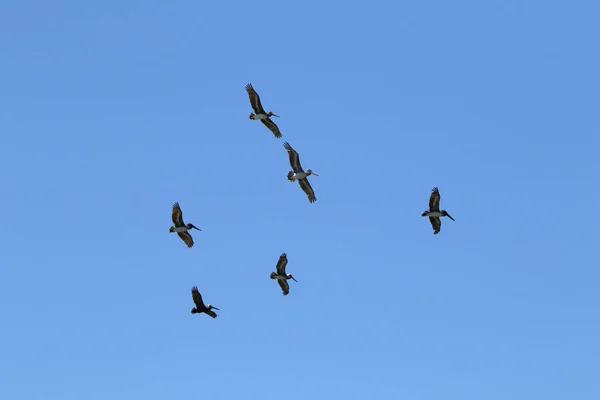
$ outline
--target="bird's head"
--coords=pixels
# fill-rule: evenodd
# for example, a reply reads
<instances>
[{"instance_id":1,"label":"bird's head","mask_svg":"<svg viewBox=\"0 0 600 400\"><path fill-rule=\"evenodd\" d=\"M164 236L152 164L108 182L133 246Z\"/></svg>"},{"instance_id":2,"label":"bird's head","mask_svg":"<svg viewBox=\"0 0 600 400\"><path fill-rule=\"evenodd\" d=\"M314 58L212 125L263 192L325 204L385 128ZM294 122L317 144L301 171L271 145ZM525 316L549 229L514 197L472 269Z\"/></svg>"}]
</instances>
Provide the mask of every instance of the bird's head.
<instances>
[{"instance_id":1,"label":"bird's head","mask_svg":"<svg viewBox=\"0 0 600 400\"><path fill-rule=\"evenodd\" d=\"M441 212L442 216L446 216L450 218L451 220L455 221L448 213L447 211L443 210L441 210Z\"/></svg>"},{"instance_id":2,"label":"bird's head","mask_svg":"<svg viewBox=\"0 0 600 400\"><path fill-rule=\"evenodd\" d=\"M307 169L306 172L306 176L312 175L319 176L319 175L315 173L315 172L310 169Z\"/></svg>"},{"instance_id":3,"label":"bird's head","mask_svg":"<svg viewBox=\"0 0 600 400\"><path fill-rule=\"evenodd\" d=\"M201 231L201 229L197 228L197 227L190 223L187 224L188 229L193 229L191 228Z\"/></svg>"},{"instance_id":4,"label":"bird's head","mask_svg":"<svg viewBox=\"0 0 600 400\"><path fill-rule=\"evenodd\" d=\"M287 275L288 279L291 279L297 282L297 280L291 275L293 274L289 274Z\"/></svg>"},{"instance_id":5,"label":"bird's head","mask_svg":"<svg viewBox=\"0 0 600 400\"><path fill-rule=\"evenodd\" d=\"M274 116L274 117L278 117L278 118L280 117L276 114L270 111L267 113L269 117Z\"/></svg>"}]
</instances>

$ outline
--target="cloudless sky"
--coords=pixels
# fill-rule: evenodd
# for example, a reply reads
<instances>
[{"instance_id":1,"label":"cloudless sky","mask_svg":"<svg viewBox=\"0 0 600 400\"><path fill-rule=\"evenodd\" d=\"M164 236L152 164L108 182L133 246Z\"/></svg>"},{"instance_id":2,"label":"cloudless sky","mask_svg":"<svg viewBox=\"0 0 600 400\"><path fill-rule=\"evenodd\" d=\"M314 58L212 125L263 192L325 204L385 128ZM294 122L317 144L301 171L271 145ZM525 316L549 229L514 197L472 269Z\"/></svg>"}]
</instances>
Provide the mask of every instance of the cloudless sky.
<instances>
[{"instance_id":1,"label":"cloudless sky","mask_svg":"<svg viewBox=\"0 0 600 400\"><path fill-rule=\"evenodd\" d=\"M40 1L3 1L0 6L0 204L2 211L0 266L0 399L143 399L478 399L600 399L600 276L598 218L600 163L598 122L600 6L597 1L241 1ZM285 180L290 167L283 141L297 149L303 167L313 169L321 176L309 178L318 200L311 205L297 183ZM260 122L248 120L251 108L244 86L251 81L266 109L276 112L283 139L276 139ZM170 231L172 203L179 201L185 219L203 230L192 232L196 245L190 250ZM445 219L437 236L423 213L434 185L440 188L441 204L457 221ZM282 252L288 253L288 269L296 278L287 297L269 276ZM197 285L206 301L220 308L218 319L191 314L193 285Z\"/></svg>"}]
</instances>

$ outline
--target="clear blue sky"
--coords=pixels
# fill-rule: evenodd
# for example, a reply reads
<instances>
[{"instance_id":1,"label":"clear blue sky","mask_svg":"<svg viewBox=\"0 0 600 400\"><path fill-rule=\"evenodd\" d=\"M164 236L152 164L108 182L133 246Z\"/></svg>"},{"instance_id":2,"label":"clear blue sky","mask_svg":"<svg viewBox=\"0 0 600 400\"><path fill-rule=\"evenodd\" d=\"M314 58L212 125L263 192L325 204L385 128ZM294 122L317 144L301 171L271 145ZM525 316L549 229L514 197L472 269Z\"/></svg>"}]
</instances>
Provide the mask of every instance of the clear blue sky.
<instances>
[{"instance_id":1,"label":"clear blue sky","mask_svg":"<svg viewBox=\"0 0 600 400\"><path fill-rule=\"evenodd\" d=\"M13 400L178 399L408 399L413 400L600 399L598 215L600 163L598 122L600 7L595 1L239 1L7 1L0 6L0 148L2 221L0 263L0 398ZM310 179L318 200L311 205L298 185L285 180L289 168L285 139L299 152L303 166L320 174ZM266 109L276 112L283 139L277 139L259 122L249 120L250 106L244 85L252 82ZM434 236L427 218L421 217L433 186L439 186L442 205L457 221L443 220L442 233ZM185 220L200 227L191 250L169 229L173 202L180 202ZM288 269L297 279L286 298L269 276L282 252L288 253ZM191 314L193 285L220 310L218 319Z\"/></svg>"}]
</instances>

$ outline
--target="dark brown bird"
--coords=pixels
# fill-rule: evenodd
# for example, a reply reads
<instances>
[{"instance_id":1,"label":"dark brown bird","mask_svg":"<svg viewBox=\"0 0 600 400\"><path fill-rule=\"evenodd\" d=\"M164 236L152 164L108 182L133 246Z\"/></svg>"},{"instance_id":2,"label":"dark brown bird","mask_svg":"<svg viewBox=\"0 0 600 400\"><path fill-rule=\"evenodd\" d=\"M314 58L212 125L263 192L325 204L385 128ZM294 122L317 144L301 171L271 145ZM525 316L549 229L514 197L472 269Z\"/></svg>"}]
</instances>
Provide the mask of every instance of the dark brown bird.
<instances>
[{"instance_id":1,"label":"dark brown bird","mask_svg":"<svg viewBox=\"0 0 600 400\"><path fill-rule=\"evenodd\" d=\"M276 279L278 282L283 292L283 295L287 295L289 292L289 285L287 281L289 278L297 282L297 280L290 274L286 274L286 266L288 262L286 253L283 253L280 257L277 263L276 270L278 272L271 272L270 277L272 279Z\"/></svg>"},{"instance_id":2,"label":"dark brown bird","mask_svg":"<svg viewBox=\"0 0 600 400\"><path fill-rule=\"evenodd\" d=\"M429 209L422 213L422 216L428 216L431 224L434 231L433 234L438 234L441 229L441 221L440 217L445 216L449 217L453 221L455 220L449 215L447 211L439 209L440 196L438 188L434 187L430 196L429 205Z\"/></svg>"},{"instance_id":3,"label":"dark brown bird","mask_svg":"<svg viewBox=\"0 0 600 400\"><path fill-rule=\"evenodd\" d=\"M196 306L190 310L192 314L201 313L205 313L212 317L216 319L217 315L212 309L220 310L218 308L213 306L209 304L205 306L201 295L196 285L191 290L193 300Z\"/></svg>"},{"instance_id":4,"label":"dark brown bird","mask_svg":"<svg viewBox=\"0 0 600 400\"><path fill-rule=\"evenodd\" d=\"M276 138L281 138L282 135L278 127L270 118L271 116L278 117L279 116L270 111L266 113L261 103L260 98L258 94L253 88L249 82L245 88L248 94L251 106L254 112L249 114L249 119L254 120L259 120L273 133Z\"/></svg>"},{"instance_id":5,"label":"dark brown bird","mask_svg":"<svg viewBox=\"0 0 600 400\"><path fill-rule=\"evenodd\" d=\"M287 150L292 171L288 171L287 178L291 183L297 180L301 188L307 196L310 203L316 202L316 197L307 177L311 175L320 176L310 169L304 171L300 163L299 156L297 152L290 146L288 142L284 142L284 148Z\"/></svg>"},{"instance_id":6,"label":"dark brown bird","mask_svg":"<svg viewBox=\"0 0 600 400\"><path fill-rule=\"evenodd\" d=\"M179 236L189 248L193 247L194 243L193 239L188 230L193 229L191 228L201 231L199 228L190 223L186 225L183 220L182 213L181 209L178 202L173 204L172 213L172 218L174 225L170 227L169 232L176 232Z\"/></svg>"}]
</instances>

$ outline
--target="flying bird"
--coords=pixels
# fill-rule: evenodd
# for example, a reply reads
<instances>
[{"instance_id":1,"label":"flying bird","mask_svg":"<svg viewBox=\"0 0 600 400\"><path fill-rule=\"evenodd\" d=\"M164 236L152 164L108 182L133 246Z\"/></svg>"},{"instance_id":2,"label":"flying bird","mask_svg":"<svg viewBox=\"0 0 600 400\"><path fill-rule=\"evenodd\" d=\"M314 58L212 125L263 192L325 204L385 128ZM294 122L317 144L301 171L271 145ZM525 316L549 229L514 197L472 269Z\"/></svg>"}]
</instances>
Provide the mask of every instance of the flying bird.
<instances>
[{"instance_id":1,"label":"flying bird","mask_svg":"<svg viewBox=\"0 0 600 400\"><path fill-rule=\"evenodd\" d=\"M253 88L249 82L245 87L249 97L250 103L254 112L249 114L249 119L254 120L259 120L273 133L276 138L281 138L282 135L278 127L270 118L271 116L278 117L279 116L270 111L266 113L261 103L260 98L258 94Z\"/></svg>"},{"instance_id":2,"label":"flying bird","mask_svg":"<svg viewBox=\"0 0 600 400\"><path fill-rule=\"evenodd\" d=\"M278 272L271 272L270 279L277 279L278 282L283 292L283 295L287 295L289 292L289 285L287 281L289 278L297 282L297 281L291 274L287 274L285 269L288 262L286 253L283 253L280 257L277 263L276 270Z\"/></svg>"},{"instance_id":3,"label":"flying bird","mask_svg":"<svg viewBox=\"0 0 600 400\"><path fill-rule=\"evenodd\" d=\"M441 221L440 217L445 216L449 217L453 221L455 220L449 215L447 211L439 209L440 195L437 187L434 187L430 196L429 205L429 209L423 212L422 216L428 216L431 224L434 231L433 234L439 234L441 227Z\"/></svg>"},{"instance_id":4,"label":"flying bird","mask_svg":"<svg viewBox=\"0 0 600 400\"><path fill-rule=\"evenodd\" d=\"M182 211L180 207L178 202L173 204L172 213L172 218L174 225L170 227L169 232L176 232L179 236L189 248L193 247L194 242L192 237L188 231L193 228L200 231L202 230L190 223L185 225L182 215Z\"/></svg>"},{"instance_id":5,"label":"flying bird","mask_svg":"<svg viewBox=\"0 0 600 400\"><path fill-rule=\"evenodd\" d=\"M313 190L307 178L310 175L320 176L314 172L310 168L304 171L301 166L298 153L290 146L288 142L284 142L284 147L288 152L290 164L293 170L288 172L287 179L291 182L297 181L302 189L306 194L310 203L316 202L316 198Z\"/></svg>"},{"instance_id":6,"label":"flying bird","mask_svg":"<svg viewBox=\"0 0 600 400\"><path fill-rule=\"evenodd\" d=\"M209 304L205 306L201 295L196 285L191 290L193 300L196 306L190 310L192 314L200 313L204 312L213 318L217 318L217 315L212 309L220 310L218 308L213 306Z\"/></svg>"}]
</instances>

